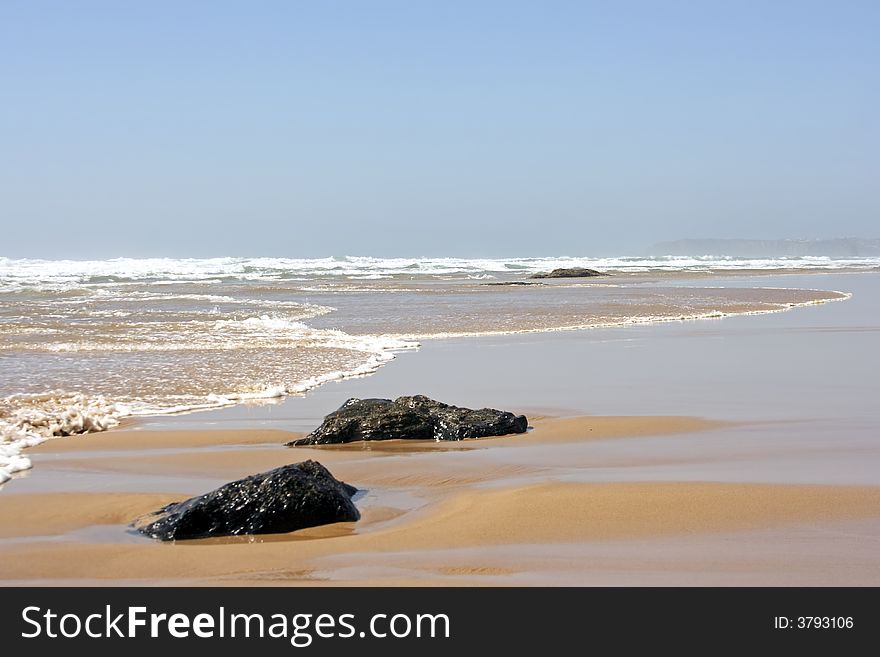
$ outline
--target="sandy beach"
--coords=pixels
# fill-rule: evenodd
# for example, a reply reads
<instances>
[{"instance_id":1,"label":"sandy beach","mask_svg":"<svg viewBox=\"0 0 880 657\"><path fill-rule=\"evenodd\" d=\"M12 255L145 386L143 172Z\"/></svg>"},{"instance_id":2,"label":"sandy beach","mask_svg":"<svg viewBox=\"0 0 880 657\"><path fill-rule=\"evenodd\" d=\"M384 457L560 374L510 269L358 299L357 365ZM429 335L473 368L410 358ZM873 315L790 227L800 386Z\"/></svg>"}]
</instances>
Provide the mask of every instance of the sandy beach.
<instances>
[{"instance_id":1,"label":"sandy beach","mask_svg":"<svg viewBox=\"0 0 880 657\"><path fill-rule=\"evenodd\" d=\"M580 437L594 441L621 441L655 436L710 432L726 424L685 417L584 417L535 420L529 435L451 444L428 443L411 448L403 442L330 448L284 448L281 441L298 435L275 431L116 432L48 443L34 450L49 458L32 477L49 479L78 470L103 475L101 492L15 493L12 489L0 497L0 574L7 583L178 584L498 584L527 582L532 573L580 579L591 569L575 554L547 566L548 555L577 546L607 549L617 543L642 546L642 557L617 556L634 584L652 560L681 558L681 548L692 538L721 546L737 535L772 536L773 532L828 531L843 537L855 526L880 519L880 487L664 482L586 483L546 480L544 468L530 467L509 454L492 469L462 467L461 455L470 450L515 452L537 446L550 450ZM366 492L359 502L363 520L281 535L161 544L132 534L127 527L133 520L168 503L204 491L197 482L211 478L227 480L305 458L319 459L343 480L356 482ZM742 582L766 577L765 564L718 557L714 575L721 582L733 568ZM166 492L130 493L131 478L159 471L178 482ZM812 577L815 583L847 580L860 555L847 549L848 559ZM416 457L414 466L392 471L386 461ZM691 573L696 583L710 581L709 573ZM396 505L382 505L385 499L398 500Z\"/></svg>"},{"instance_id":2,"label":"sandy beach","mask_svg":"<svg viewBox=\"0 0 880 657\"><path fill-rule=\"evenodd\" d=\"M0 494L0 582L6 585L249 585L877 585L880 581L880 484L875 420L866 391L873 387L871 363L847 359L847 354L869 350L878 333L870 296L876 284L872 277L822 277L825 286L858 291L849 302L764 316L534 335L433 341L367 377L330 384L280 404L230 407L210 412L124 421L119 429L48 441L27 451L35 466L9 483ZM169 503L206 492L235 479L305 459L319 460L338 478L356 486L361 520L286 534L159 543L132 531L133 522ZM348 397L393 396L417 391L463 405L489 405L528 414L530 429L527 434L457 442L389 441L288 449L283 443L301 436ZM492 376L462 375L490 371Z\"/></svg>"},{"instance_id":3,"label":"sandy beach","mask_svg":"<svg viewBox=\"0 0 880 657\"><path fill-rule=\"evenodd\" d=\"M574 439L601 442L711 434L730 424L683 417L539 418L528 435L460 443L410 445L403 442L324 448L284 448L281 443L299 435L277 431L122 431L51 442L34 450L46 458L32 477L35 491L77 471L96 477L101 492L7 492L0 499L2 575L6 583L129 584L288 584L487 585L574 581L581 583L649 583L654 579L701 584L757 583L761 581L866 584L875 573L872 533L880 524L880 487L688 482L624 482L590 483L547 480L547 468L528 464L528 453L537 446L546 451L571 445ZM306 458L319 459L338 476L361 487L361 520L282 535L161 544L131 533L130 522L167 504L207 490L210 485ZM813 550L785 556L785 569L780 569L780 551L799 537L817 546ZM701 569L688 555L698 542L713 555L711 569ZM159 471L168 490L148 493L130 492ZM753 550L766 543L761 561L729 548L737 542L747 542ZM821 569L810 568L816 551L831 547L838 558L831 565L823 557ZM469 465L462 457L474 451L499 453ZM396 462L402 458L414 462L402 469ZM596 562L596 552L611 552Z\"/></svg>"}]
</instances>

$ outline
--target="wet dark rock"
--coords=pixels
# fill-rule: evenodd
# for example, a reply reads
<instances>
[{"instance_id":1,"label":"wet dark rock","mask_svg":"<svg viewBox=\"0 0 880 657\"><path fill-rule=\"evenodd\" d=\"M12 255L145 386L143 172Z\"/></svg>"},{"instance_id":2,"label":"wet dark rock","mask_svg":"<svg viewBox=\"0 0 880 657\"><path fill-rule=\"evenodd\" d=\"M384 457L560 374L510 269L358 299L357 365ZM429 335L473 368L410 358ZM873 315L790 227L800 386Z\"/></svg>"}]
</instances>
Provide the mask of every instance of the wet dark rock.
<instances>
[{"instance_id":1,"label":"wet dark rock","mask_svg":"<svg viewBox=\"0 0 880 657\"><path fill-rule=\"evenodd\" d=\"M447 405L421 395L401 397L395 400L383 399L350 399L337 410L325 417L321 426L303 438L286 444L290 446L333 444L363 441L399 439L419 439L456 440L526 432L528 422L525 416L487 408L477 410Z\"/></svg>"},{"instance_id":2,"label":"wet dark rock","mask_svg":"<svg viewBox=\"0 0 880 657\"><path fill-rule=\"evenodd\" d=\"M287 465L226 484L209 493L166 506L148 519L148 524L136 524L137 530L151 537L164 541L236 535L282 533L330 523L359 520L359 513L351 498L358 490L334 478L326 468L316 461L309 460L299 463Z\"/></svg>"},{"instance_id":3,"label":"wet dark rock","mask_svg":"<svg viewBox=\"0 0 880 657\"><path fill-rule=\"evenodd\" d=\"M548 273L537 273L529 277L534 279L557 278L576 278L587 277L604 276L605 274L596 270L586 268L577 267L573 268L563 268L555 269Z\"/></svg>"},{"instance_id":4,"label":"wet dark rock","mask_svg":"<svg viewBox=\"0 0 880 657\"><path fill-rule=\"evenodd\" d=\"M522 281L509 281L507 282L491 282L481 283L481 285L492 286L540 286L545 284L536 282Z\"/></svg>"}]
</instances>

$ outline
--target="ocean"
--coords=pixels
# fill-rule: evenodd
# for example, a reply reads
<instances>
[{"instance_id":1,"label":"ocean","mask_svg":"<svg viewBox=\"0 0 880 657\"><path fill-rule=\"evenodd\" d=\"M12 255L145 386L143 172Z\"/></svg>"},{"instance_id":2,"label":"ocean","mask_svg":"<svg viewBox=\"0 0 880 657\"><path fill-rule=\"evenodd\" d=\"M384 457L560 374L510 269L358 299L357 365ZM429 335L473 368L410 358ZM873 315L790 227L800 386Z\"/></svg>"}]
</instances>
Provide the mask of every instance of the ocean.
<instances>
[{"instance_id":1,"label":"ocean","mask_svg":"<svg viewBox=\"0 0 880 657\"><path fill-rule=\"evenodd\" d=\"M725 283L731 275L877 270L879 258L832 259L819 257L760 259L673 256L602 258L423 259L348 257L314 259L259 258L66 260L55 261L0 258L0 484L31 465L24 449L47 439L113 428L124 418L191 412L245 403L271 403L291 395L301 395L328 381L369 375L404 351L417 350L423 341L459 337L584 329L670 321L690 321L783 311L795 307L847 298L844 292L808 289ZM563 267L591 267L609 275L580 279L530 279L533 274Z\"/></svg>"}]
</instances>

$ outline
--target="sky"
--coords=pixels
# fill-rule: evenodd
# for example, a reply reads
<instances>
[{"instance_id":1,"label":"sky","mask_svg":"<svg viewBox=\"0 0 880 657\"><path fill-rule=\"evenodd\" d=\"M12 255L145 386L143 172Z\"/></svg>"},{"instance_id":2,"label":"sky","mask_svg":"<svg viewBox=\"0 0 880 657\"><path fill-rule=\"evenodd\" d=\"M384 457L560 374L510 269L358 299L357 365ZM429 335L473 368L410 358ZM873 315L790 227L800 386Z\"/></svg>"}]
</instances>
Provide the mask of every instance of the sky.
<instances>
[{"instance_id":1,"label":"sky","mask_svg":"<svg viewBox=\"0 0 880 657\"><path fill-rule=\"evenodd\" d=\"M3 0L0 4L0 256L55 258L258 256L321 257L335 255L494 257L639 253L656 241L688 237L809 238L880 235L880 2L785 0L751 2L607 1L257 1L130 2Z\"/></svg>"}]
</instances>

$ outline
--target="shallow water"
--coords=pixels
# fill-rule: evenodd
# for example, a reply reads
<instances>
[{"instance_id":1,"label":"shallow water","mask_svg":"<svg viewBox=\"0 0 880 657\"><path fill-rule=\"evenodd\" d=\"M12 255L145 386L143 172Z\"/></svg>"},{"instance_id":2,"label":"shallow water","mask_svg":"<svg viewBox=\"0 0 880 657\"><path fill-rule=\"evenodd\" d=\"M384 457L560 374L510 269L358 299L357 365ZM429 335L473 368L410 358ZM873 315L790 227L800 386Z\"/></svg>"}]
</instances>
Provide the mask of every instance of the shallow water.
<instances>
[{"instance_id":1,"label":"shallow water","mask_svg":"<svg viewBox=\"0 0 880 657\"><path fill-rule=\"evenodd\" d=\"M752 271L755 266L773 266L778 271L831 271L843 267L876 268L874 260L785 259L774 262L706 258L626 259L587 261L571 259L469 260L388 260L357 258L316 260L243 259L70 262L0 260L0 480L30 465L20 449L47 437L111 428L122 418L279 400L288 395L300 395L324 383L372 373L400 353L444 337L529 333L588 327L629 326L771 312L843 298L841 294L819 290L829 279L825 276L786 276L770 285ZM571 265L605 266L611 275L602 278L529 281L531 273ZM565 339L549 341L548 359L561 347L565 361L574 354ZM541 284L522 286L486 285L518 281ZM731 271L750 272L745 278L730 278Z\"/></svg>"},{"instance_id":2,"label":"shallow water","mask_svg":"<svg viewBox=\"0 0 880 657\"><path fill-rule=\"evenodd\" d=\"M371 377L332 384L267 409L239 407L191 415L146 420L145 428L271 427L308 432L349 397L386 397L422 393L452 403L479 407L490 406L536 415L685 415L745 423L698 434L555 446L551 451L529 446L511 450L480 450L468 454L467 459L518 459L534 465L545 464L560 478L595 481L696 480L880 485L880 418L876 411L880 382L877 377L880 349L880 278L874 274L831 274L819 276L747 279L734 284L819 286L853 292L851 300L777 314L584 331L425 341L419 353L401 357Z\"/></svg>"}]
</instances>

